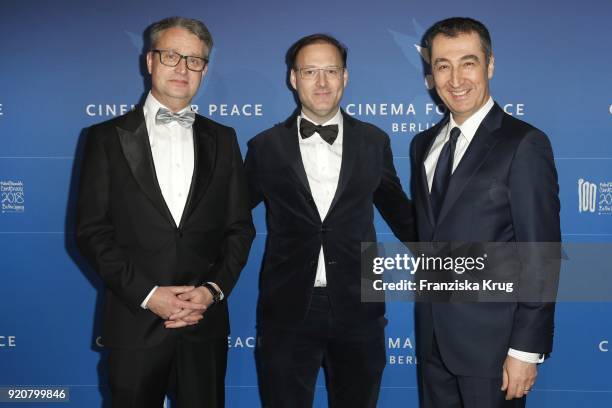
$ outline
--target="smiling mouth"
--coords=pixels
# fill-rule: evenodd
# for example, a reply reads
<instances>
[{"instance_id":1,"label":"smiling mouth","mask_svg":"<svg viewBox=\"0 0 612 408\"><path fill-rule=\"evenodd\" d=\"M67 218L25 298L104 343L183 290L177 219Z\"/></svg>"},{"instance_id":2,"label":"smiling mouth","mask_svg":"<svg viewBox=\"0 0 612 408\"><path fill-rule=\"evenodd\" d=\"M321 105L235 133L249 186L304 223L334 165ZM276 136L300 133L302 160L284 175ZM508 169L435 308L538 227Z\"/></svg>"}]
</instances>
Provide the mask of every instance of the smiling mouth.
<instances>
[{"instance_id":1,"label":"smiling mouth","mask_svg":"<svg viewBox=\"0 0 612 408\"><path fill-rule=\"evenodd\" d=\"M469 89L463 89L465 90L455 91L449 91L450 94L455 98L460 99L466 96L470 91Z\"/></svg>"}]
</instances>

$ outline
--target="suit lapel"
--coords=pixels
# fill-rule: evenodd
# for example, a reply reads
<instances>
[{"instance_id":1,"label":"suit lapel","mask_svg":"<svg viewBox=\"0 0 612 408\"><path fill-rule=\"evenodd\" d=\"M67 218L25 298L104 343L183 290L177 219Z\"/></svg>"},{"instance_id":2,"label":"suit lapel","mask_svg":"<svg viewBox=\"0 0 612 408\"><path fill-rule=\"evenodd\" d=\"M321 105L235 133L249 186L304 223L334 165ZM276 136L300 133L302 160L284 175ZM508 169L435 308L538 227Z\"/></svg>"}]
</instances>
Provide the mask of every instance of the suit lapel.
<instances>
[{"instance_id":1,"label":"suit lapel","mask_svg":"<svg viewBox=\"0 0 612 408\"><path fill-rule=\"evenodd\" d=\"M191 213L205 193L209 185L214 171L217 154L217 135L211 127L207 125L203 118L196 114L196 118L193 127L194 161L194 169L192 179L188 196L183 213L181 218L180 225L182 227Z\"/></svg>"},{"instance_id":2,"label":"suit lapel","mask_svg":"<svg viewBox=\"0 0 612 408\"><path fill-rule=\"evenodd\" d=\"M343 142L341 166L338 183L335 193L327 213L327 218L340 198L347 185L350 178L355 161L362 142L362 137L355 125L355 120L342 111L343 119ZM308 179L301 156L299 144L299 136L297 126L297 115L294 115L286 121L282 127L283 134L280 140L282 145L280 150L287 156L287 161L303 187L311 198L312 194L309 184ZM318 216L319 211L315 211Z\"/></svg>"},{"instance_id":3,"label":"suit lapel","mask_svg":"<svg viewBox=\"0 0 612 408\"><path fill-rule=\"evenodd\" d=\"M326 216L327 218L340 198L351 176L353 167L358 153L362 143L362 135L355 126L356 122L353 118L350 117L342 110L343 120L343 139L341 165L338 183L335 193Z\"/></svg>"},{"instance_id":4,"label":"suit lapel","mask_svg":"<svg viewBox=\"0 0 612 408\"><path fill-rule=\"evenodd\" d=\"M498 141L499 133L495 131L500 128L504 113L496 103L491 110L485 117L479 127L462 159L453 173L439 214L438 225L444 219L470 180L484 162L488 154L492 148Z\"/></svg>"},{"instance_id":5,"label":"suit lapel","mask_svg":"<svg viewBox=\"0 0 612 408\"><path fill-rule=\"evenodd\" d=\"M127 114L122 124L117 126L117 131L123 154L134 177L137 183L143 192L166 219L170 222L174 224L172 216L163 198L156 175L151 149L143 113L142 106L139 106Z\"/></svg>"},{"instance_id":6,"label":"suit lapel","mask_svg":"<svg viewBox=\"0 0 612 408\"><path fill-rule=\"evenodd\" d=\"M447 114L439 123L427 131L422 140L420 146L417 146L417 154L416 161L419 165L417 167L418 174L415 175L418 181L418 188L422 198L421 202L425 210L429 223L433 227L437 224L434 216L430 198L429 187L424 163L438 134L447 124L449 120L449 116Z\"/></svg>"},{"instance_id":7,"label":"suit lapel","mask_svg":"<svg viewBox=\"0 0 612 408\"><path fill-rule=\"evenodd\" d=\"M299 136L297 126L297 115L292 115L284 124L281 128L282 133L283 133L280 139L281 147L281 151L285 156L290 167L293 171L302 186L307 192L310 197L312 197L312 195L305 169L301 156L299 145Z\"/></svg>"}]
</instances>

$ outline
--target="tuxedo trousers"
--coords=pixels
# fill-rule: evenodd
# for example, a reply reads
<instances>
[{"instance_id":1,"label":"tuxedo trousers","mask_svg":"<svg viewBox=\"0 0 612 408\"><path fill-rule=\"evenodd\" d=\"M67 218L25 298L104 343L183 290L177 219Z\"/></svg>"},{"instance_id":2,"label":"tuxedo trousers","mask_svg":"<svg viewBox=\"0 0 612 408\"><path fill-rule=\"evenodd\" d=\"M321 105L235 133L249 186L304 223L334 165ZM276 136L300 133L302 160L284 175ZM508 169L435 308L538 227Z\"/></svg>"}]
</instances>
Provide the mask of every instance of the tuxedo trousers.
<instances>
[{"instance_id":1,"label":"tuxedo trousers","mask_svg":"<svg viewBox=\"0 0 612 408\"><path fill-rule=\"evenodd\" d=\"M376 408L382 375L386 362L386 353L384 333L384 317L355 326L348 327L336 321L327 292L326 288L315 288L306 317L295 329L283 329L266 327L258 328L256 348L255 352L258 377L258 382L263 408L312 408L317 378L321 367L324 369L329 407L336 408Z\"/></svg>"},{"instance_id":2,"label":"tuxedo trousers","mask_svg":"<svg viewBox=\"0 0 612 408\"><path fill-rule=\"evenodd\" d=\"M167 337L161 344L152 347L132 349L111 348L109 352L109 384L113 408L162 408L166 394L181 408L216 408L224 407L225 376L227 361L227 338L206 339L201 341L190 341L183 339L178 333Z\"/></svg>"}]
</instances>

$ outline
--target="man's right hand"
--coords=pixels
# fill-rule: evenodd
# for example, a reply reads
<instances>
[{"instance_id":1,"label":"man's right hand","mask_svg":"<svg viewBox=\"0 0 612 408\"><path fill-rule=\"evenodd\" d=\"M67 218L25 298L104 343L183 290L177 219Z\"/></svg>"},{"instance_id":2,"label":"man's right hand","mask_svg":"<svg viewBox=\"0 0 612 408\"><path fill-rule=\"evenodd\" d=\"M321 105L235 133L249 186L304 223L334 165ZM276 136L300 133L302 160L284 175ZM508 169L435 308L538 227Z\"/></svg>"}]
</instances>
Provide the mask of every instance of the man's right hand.
<instances>
[{"instance_id":1,"label":"man's right hand","mask_svg":"<svg viewBox=\"0 0 612 408\"><path fill-rule=\"evenodd\" d=\"M184 309L194 310L198 310L202 311L206 309L206 306L202 304L186 301L179 299L178 295L194 290L194 286L158 286L148 301L146 307L161 318L165 320Z\"/></svg>"}]
</instances>

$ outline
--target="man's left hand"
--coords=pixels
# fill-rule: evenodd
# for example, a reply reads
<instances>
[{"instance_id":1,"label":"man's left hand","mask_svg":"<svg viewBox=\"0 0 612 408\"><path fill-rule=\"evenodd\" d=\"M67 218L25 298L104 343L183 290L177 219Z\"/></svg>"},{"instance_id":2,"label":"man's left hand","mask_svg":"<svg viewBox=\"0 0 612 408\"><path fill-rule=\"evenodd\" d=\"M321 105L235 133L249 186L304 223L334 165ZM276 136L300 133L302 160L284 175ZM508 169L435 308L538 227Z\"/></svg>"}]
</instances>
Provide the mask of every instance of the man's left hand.
<instances>
[{"instance_id":1,"label":"man's left hand","mask_svg":"<svg viewBox=\"0 0 612 408\"><path fill-rule=\"evenodd\" d=\"M534 384L537 374L537 365L534 363L527 363L510 356L507 356L503 366L503 381L501 390L506 392L506 400L510 400L514 398L521 398L529 392Z\"/></svg>"},{"instance_id":2,"label":"man's left hand","mask_svg":"<svg viewBox=\"0 0 612 408\"><path fill-rule=\"evenodd\" d=\"M208 307L213 303L213 296L207 288L199 286L188 292L183 293L178 296L180 300L201 304L207 308L203 310L196 310L184 309L170 316L164 324L166 328L177 328L184 327L188 325L193 325L203 318L203 315Z\"/></svg>"}]
</instances>

